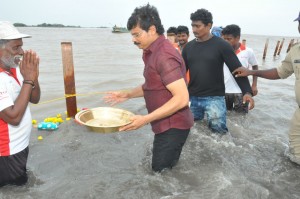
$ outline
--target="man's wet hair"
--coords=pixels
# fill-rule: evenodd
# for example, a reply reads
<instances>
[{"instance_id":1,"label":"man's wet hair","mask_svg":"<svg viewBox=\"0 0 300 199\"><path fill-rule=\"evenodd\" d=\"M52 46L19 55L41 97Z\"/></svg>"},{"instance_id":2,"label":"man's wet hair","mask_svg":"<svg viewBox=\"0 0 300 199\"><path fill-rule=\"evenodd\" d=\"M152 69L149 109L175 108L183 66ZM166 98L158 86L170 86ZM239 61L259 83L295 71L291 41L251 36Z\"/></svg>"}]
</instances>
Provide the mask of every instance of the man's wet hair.
<instances>
[{"instance_id":1,"label":"man's wet hair","mask_svg":"<svg viewBox=\"0 0 300 199\"><path fill-rule=\"evenodd\" d=\"M222 34L223 35L232 35L233 37L237 37L241 35L241 30L239 26L234 24L230 24L232 25L227 25L224 29L223 27Z\"/></svg>"},{"instance_id":2,"label":"man's wet hair","mask_svg":"<svg viewBox=\"0 0 300 199\"><path fill-rule=\"evenodd\" d=\"M188 36L189 34L189 30L187 26L181 26L183 25L177 27L177 34L186 33Z\"/></svg>"},{"instance_id":3,"label":"man's wet hair","mask_svg":"<svg viewBox=\"0 0 300 199\"><path fill-rule=\"evenodd\" d=\"M127 29L130 30L138 26L142 27L140 28L148 32L149 29L153 24L156 28L156 32L160 35L162 35L164 32L164 28L162 24L161 25L161 20L159 16L158 9L157 11L156 7L149 5L149 3L145 6L137 7L129 18L127 24Z\"/></svg>"},{"instance_id":4,"label":"man's wet hair","mask_svg":"<svg viewBox=\"0 0 300 199\"><path fill-rule=\"evenodd\" d=\"M213 18L211 13L207 10L202 8L203 9L198 9L196 12L192 13L190 17L191 21L201 21L203 24L208 25L209 23L213 24Z\"/></svg>"}]
</instances>

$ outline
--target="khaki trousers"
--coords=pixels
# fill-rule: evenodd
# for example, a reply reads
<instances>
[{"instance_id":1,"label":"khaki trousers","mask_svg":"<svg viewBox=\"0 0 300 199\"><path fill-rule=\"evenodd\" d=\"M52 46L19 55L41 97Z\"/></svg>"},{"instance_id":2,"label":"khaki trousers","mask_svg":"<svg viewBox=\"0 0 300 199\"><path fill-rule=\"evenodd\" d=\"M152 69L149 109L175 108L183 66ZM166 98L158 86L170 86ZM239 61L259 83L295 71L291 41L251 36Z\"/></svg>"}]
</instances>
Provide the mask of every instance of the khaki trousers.
<instances>
[{"instance_id":1,"label":"khaki trousers","mask_svg":"<svg viewBox=\"0 0 300 199\"><path fill-rule=\"evenodd\" d=\"M295 112L291 121L291 126L289 135L290 149L290 153L295 156L295 157L297 160L297 162L300 161L300 108L298 108Z\"/></svg>"}]
</instances>

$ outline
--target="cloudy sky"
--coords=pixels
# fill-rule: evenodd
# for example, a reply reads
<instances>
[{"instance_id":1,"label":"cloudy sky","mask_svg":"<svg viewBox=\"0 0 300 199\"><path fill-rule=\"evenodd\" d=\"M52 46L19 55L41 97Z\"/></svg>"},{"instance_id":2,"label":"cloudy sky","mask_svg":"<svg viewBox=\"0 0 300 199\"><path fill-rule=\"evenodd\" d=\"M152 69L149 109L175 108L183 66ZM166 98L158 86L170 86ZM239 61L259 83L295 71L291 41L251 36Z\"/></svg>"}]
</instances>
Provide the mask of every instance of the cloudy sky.
<instances>
[{"instance_id":1,"label":"cloudy sky","mask_svg":"<svg viewBox=\"0 0 300 199\"><path fill-rule=\"evenodd\" d=\"M191 28L190 23L190 14L200 8L208 9L213 15L214 25L223 26L230 24L236 24L240 26L242 30L242 34L253 34L283 36L299 36L297 29L297 22L292 21L298 16L300 9L300 0L202 0L22 0L1 0L0 13L0 20L6 20L14 23L18 22L30 25L35 25L43 23L57 23L67 25L73 25L85 27L98 27L103 26L112 27L113 25L126 26L128 17L130 16L135 7L139 7L148 3L157 7L165 29L171 26L185 25Z\"/></svg>"}]
</instances>

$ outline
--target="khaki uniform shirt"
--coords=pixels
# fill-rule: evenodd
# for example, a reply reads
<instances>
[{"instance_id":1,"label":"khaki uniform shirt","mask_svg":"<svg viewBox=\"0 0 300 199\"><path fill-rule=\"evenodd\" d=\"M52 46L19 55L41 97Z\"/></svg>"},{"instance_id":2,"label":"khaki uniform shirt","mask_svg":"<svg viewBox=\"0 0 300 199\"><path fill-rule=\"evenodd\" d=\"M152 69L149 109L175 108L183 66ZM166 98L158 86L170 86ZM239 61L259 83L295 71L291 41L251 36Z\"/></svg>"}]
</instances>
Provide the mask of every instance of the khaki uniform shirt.
<instances>
[{"instance_id":1,"label":"khaki uniform shirt","mask_svg":"<svg viewBox=\"0 0 300 199\"><path fill-rule=\"evenodd\" d=\"M295 91L296 101L300 107L300 43L299 43L297 44L296 44L292 47L280 66L277 67L277 71L280 78L284 79L288 77L294 73L296 78L295 83Z\"/></svg>"}]
</instances>

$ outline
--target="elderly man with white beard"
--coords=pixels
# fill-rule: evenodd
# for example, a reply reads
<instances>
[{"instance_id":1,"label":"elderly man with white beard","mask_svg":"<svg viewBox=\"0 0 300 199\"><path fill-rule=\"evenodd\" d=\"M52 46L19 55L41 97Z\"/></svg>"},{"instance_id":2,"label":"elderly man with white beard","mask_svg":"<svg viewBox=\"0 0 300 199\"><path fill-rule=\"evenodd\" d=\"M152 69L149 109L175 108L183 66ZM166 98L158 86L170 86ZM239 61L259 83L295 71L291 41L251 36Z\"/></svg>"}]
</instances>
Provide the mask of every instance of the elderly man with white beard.
<instances>
[{"instance_id":1,"label":"elderly man with white beard","mask_svg":"<svg viewBox=\"0 0 300 199\"><path fill-rule=\"evenodd\" d=\"M40 88L38 80L39 70L39 58L35 52L31 50L25 51L22 49L23 43L22 38L26 38L31 36L25 34L21 34L10 22L4 21L0 21L0 187L6 185L24 185L28 180L26 167L29 150L29 141L32 128L32 122L30 110L28 106L29 102L34 103L38 103L40 99Z\"/></svg>"}]
</instances>

